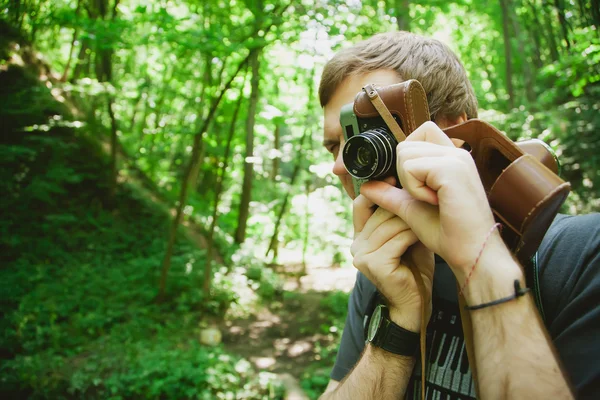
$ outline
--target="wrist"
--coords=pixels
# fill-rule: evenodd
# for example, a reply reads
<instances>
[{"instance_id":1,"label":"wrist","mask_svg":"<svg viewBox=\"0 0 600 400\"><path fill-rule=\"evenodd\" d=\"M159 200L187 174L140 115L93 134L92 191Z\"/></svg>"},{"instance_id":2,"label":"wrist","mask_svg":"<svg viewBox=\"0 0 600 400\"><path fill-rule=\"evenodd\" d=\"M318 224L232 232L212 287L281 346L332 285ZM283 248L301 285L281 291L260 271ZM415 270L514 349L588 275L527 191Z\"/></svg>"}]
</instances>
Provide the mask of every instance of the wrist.
<instances>
[{"instance_id":1,"label":"wrist","mask_svg":"<svg viewBox=\"0 0 600 400\"><path fill-rule=\"evenodd\" d=\"M416 309L412 307L405 307L401 309L389 307L389 314L390 320L399 326L409 331L417 333L420 331L421 325L421 312L420 308Z\"/></svg>"},{"instance_id":2,"label":"wrist","mask_svg":"<svg viewBox=\"0 0 600 400\"><path fill-rule=\"evenodd\" d=\"M415 356L408 356L395 354L391 352L385 350L370 343L369 343L366 349L366 354L369 358L371 360L379 364L383 362L395 363L400 362L404 363L415 360Z\"/></svg>"},{"instance_id":3,"label":"wrist","mask_svg":"<svg viewBox=\"0 0 600 400\"><path fill-rule=\"evenodd\" d=\"M462 290L466 303L470 306L490 302L510 295L514 293L514 281L518 279L521 283L521 287L525 287L524 276L521 268L503 242L499 234L492 237L477 262L471 270L464 271L464 274L457 274L457 281Z\"/></svg>"}]
</instances>

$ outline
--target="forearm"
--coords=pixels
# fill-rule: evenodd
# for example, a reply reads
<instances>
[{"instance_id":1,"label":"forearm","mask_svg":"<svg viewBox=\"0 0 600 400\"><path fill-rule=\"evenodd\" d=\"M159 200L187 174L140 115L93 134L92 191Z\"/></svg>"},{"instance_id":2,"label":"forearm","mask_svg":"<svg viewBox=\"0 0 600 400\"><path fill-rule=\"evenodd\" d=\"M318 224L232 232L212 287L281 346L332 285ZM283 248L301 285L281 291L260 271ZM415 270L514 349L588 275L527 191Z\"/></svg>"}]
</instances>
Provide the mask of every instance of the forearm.
<instances>
[{"instance_id":1,"label":"forearm","mask_svg":"<svg viewBox=\"0 0 600 400\"><path fill-rule=\"evenodd\" d=\"M527 294L511 301L477 310L469 311L473 328L473 339L480 399L506 398L572 398L568 384L562 373L550 340L536 308L531 294ZM523 274L519 266L505 248L497 247L483 254L465 290L465 299L468 305L482 304L514 294L514 280L518 279L525 288Z\"/></svg>"},{"instance_id":2,"label":"forearm","mask_svg":"<svg viewBox=\"0 0 600 400\"><path fill-rule=\"evenodd\" d=\"M348 376L340 383L334 391L323 394L319 400L352 399L364 400L371 399L401 398L405 392L415 363L415 357L398 356L368 344L358 363Z\"/></svg>"}]
</instances>

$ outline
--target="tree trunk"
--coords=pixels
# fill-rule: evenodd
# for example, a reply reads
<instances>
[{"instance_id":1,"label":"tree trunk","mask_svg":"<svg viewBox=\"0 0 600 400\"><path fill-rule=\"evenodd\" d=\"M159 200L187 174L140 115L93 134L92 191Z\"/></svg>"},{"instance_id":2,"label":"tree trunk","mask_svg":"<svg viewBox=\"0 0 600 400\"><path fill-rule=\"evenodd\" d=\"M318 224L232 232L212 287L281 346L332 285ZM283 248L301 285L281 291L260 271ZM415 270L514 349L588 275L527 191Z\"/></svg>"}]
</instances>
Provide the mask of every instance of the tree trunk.
<instances>
[{"instance_id":1,"label":"tree trunk","mask_svg":"<svg viewBox=\"0 0 600 400\"><path fill-rule=\"evenodd\" d=\"M252 75L251 82L251 92L246 123L246 148L244 164L244 172L243 185L239 211L237 229L235 233L235 242L239 244L245 241L247 221L249 214L249 204L251 199L251 195L253 175L253 161L252 161L254 146L254 128L259 96L259 83L260 77L259 60L260 50L256 50L252 55L249 61Z\"/></svg>"},{"instance_id":2,"label":"tree trunk","mask_svg":"<svg viewBox=\"0 0 600 400\"><path fill-rule=\"evenodd\" d=\"M397 22L398 29L401 31L410 31L410 19L409 8L410 0L395 0L395 11Z\"/></svg>"},{"instance_id":3,"label":"tree trunk","mask_svg":"<svg viewBox=\"0 0 600 400\"><path fill-rule=\"evenodd\" d=\"M274 143L273 147L274 153L271 172L270 177L273 182L275 182L277 177L279 173L280 155L280 142L281 124L277 120L274 133Z\"/></svg>"},{"instance_id":4,"label":"tree trunk","mask_svg":"<svg viewBox=\"0 0 600 400\"><path fill-rule=\"evenodd\" d=\"M548 44L550 51L552 61L556 61L559 59L558 46L555 36L553 25L551 19L548 14L546 7L542 7L543 24L546 28ZM535 7L531 4L532 9Z\"/></svg>"},{"instance_id":5,"label":"tree trunk","mask_svg":"<svg viewBox=\"0 0 600 400\"><path fill-rule=\"evenodd\" d=\"M311 182L308 178L305 183L305 192L306 198L304 214L305 214L305 229L303 241L302 262L302 270L298 279L298 283L300 283L300 276L305 276L307 267L306 262L306 255L308 250L308 246L310 237L310 211L309 207L310 203L310 186Z\"/></svg>"},{"instance_id":6,"label":"tree trunk","mask_svg":"<svg viewBox=\"0 0 600 400\"><path fill-rule=\"evenodd\" d=\"M138 96L134 102L133 106L132 113L129 124L129 133L134 132L135 124L136 126L137 117L142 100L146 94L146 87L144 84L144 88L138 88L139 92Z\"/></svg>"},{"instance_id":7,"label":"tree trunk","mask_svg":"<svg viewBox=\"0 0 600 400\"><path fill-rule=\"evenodd\" d=\"M559 21L563 35L566 45L567 51L571 50L570 49L570 44L568 32L569 28L566 19L564 8L564 3L560 0L556 0L554 1L558 16Z\"/></svg>"},{"instance_id":8,"label":"tree trunk","mask_svg":"<svg viewBox=\"0 0 600 400\"><path fill-rule=\"evenodd\" d=\"M410 0L394 0L394 12L398 26L398 31L410 31L410 15L409 11L410 7Z\"/></svg>"},{"instance_id":9,"label":"tree trunk","mask_svg":"<svg viewBox=\"0 0 600 400\"><path fill-rule=\"evenodd\" d=\"M312 115L312 110L311 103L309 103L305 121L305 129L297 147L298 151L298 155L295 159L296 162L292 174L290 184L290 189L294 185L301 166L304 142L309 138L309 133L312 128L310 123L310 119ZM278 247L278 234L280 225L287 208L287 204L289 200L290 191L288 190L285 196L274 227L274 231L269 244L265 257L268 256L272 250L274 254L274 261L277 257ZM308 80L309 83L308 88L308 98L312 100L314 93L314 84L313 86L315 70L313 69Z\"/></svg>"},{"instance_id":10,"label":"tree trunk","mask_svg":"<svg viewBox=\"0 0 600 400\"><path fill-rule=\"evenodd\" d=\"M533 39L534 43L534 56L533 60L536 68L539 69L543 67L543 63L541 53L542 48L542 44L540 38L540 30L541 24L537 15L537 12L530 2L527 2L531 9L530 13L532 20L525 20L523 24L529 35Z\"/></svg>"},{"instance_id":11,"label":"tree trunk","mask_svg":"<svg viewBox=\"0 0 600 400\"><path fill-rule=\"evenodd\" d=\"M201 155L203 152L203 137L207 129L215 115L217 109L224 95L230 88L234 80L253 54L254 50L249 53L247 57L241 61L236 70L232 75L219 94L212 102L209 112L200 129L194 136L191 158L185 171L183 179L178 203L175 216L173 220L169 234L165 256L163 260L159 285L158 301L162 301L166 293L166 283L169 270L171 266L171 260L174 247L176 240L177 229L181 221L184 207L187 203L188 192L190 187L194 187L195 182L201 162Z\"/></svg>"},{"instance_id":12,"label":"tree trunk","mask_svg":"<svg viewBox=\"0 0 600 400\"><path fill-rule=\"evenodd\" d=\"M171 265L171 261L177 234L177 229L182 220L183 210L187 201L188 191L197 174L201 161L198 156L202 142L202 134L195 134L191 159L186 169L182 183L180 194L175 216L170 229L166 252L162 267L161 274L158 300L161 301L164 299L166 292L166 285L167 275Z\"/></svg>"},{"instance_id":13,"label":"tree trunk","mask_svg":"<svg viewBox=\"0 0 600 400\"><path fill-rule=\"evenodd\" d=\"M71 77L71 82L74 82L78 80L80 75L86 70L89 63L89 55L88 51L89 47L89 39L86 38L81 41L81 46L80 50L78 54L77 61L74 69L72 79Z\"/></svg>"},{"instance_id":14,"label":"tree trunk","mask_svg":"<svg viewBox=\"0 0 600 400\"><path fill-rule=\"evenodd\" d=\"M265 257L269 255L270 252L275 250L278 238L279 227L287 209L287 205L289 201L290 194L291 190L288 190L285 196L281 207L278 214L274 229L274 232L271 238ZM302 164L302 157L299 152L297 157L295 158L296 162L290 180L289 186L293 187L297 178L299 172ZM308 137L309 127L307 126L304 131L303 135L297 148L299 149L303 149L303 145L307 137Z\"/></svg>"},{"instance_id":15,"label":"tree trunk","mask_svg":"<svg viewBox=\"0 0 600 400\"><path fill-rule=\"evenodd\" d=\"M596 27L597 33L600 26L600 0L590 0L591 6L592 22Z\"/></svg>"},{"instance_id":16,"label":"tree trunk","mask_svg":"<svg viewBox=\"0 0 600 400\"><path fill-rule=\"evenodd\" d=\"M107 92L107 109L110 121L110 136L111 150L110 148L111 157L110 161L111 171L109 191L109 202L113 208L115 204L115 197L117 185L117 162L116 158L117 154L117 132L118 128L113 108L114 100L112 93ZM108 84L106 90L111 90L112 86L113 78L112 58L113 50L109 48L107 49L98 49L96 52L96 76L99 82L104 82ZM108 0L100 0L96 2L98 14L94 17L99 17L104 20L108 17ZM117 14L111 14L110 17L111 20L115 18Z\"/></svg>"},{"instance_id":17,"label":"tree trunk","mask_svg":"<svg viewBox=\"0 0 600 400\"><path fill-rule=\"evenodd\" d=\"M530 62L528 57L524 54L522 54L522 64L524 79L524 86L526 98L529 103L533 103L535 99L535 88L532 67L533 62ZM509 7L507 9L509 19L513 29L514 37L516 38L518 47L524 52L527 47L526 44L522 40L522 36L520 31L520 27L513 9L510 5L510 0L506 0ZM531 57L532 61L533 57Z\"/></svg>"},{"instance_id":18,"label":"tree trunk","mask_svg":"<svg viewBox=\"0 0 600 400\"><path fill-rule=\"evenodd\" d=\"M214 252L214 234L219 214L218 213L218 209L220 202L223 186L226 176L230 155L231 145L239 112L243 99L243 90L245 82L241 87L238 101L233 114L230 126L226 143L225 152L223 158L223 163L218 176L214 196L214 205L211 224L208 234L207 243L207 252L205 264L203 288L204 293L208 293L211 285L212 271L212 263Z\"/></svg>"},{"instance_id":19,"label":"tree trunk","mask_svg":"<svg viewBox=\"0 0 600 400\"><path fill-rule=\"evenodd\" d=\"M61 82L66 82L67 78L70 68L73 56L74 49L76 41L77 41L78 34L78 30L76 27L74 30L72 39L70 47L67 61L62 75L60 79ZM77 11L79 8L79 4L78 2ZM78 11L75 12L78 13Z\"/></svg>"},{"instance_id":20,"label":"tree trunk","mask_svg":"<svg viewBox=\"0 0 600 400\"><path fill-rule=\"evenodd\" d=\"M109 192L109 198L111 203L111 207L114 207L118 176L117 159L117 153L118 139L117 134L118 128L116 119L114 114L113 107L113 99L111 94L107 94L107 110L109 115L111 128L110 137L111 137L110 144L110 158L111 174Z\"/></svg>"},{"instance_id":21,"label":"tree trunk","mask_svg":"<svg viewBox=\"0 0 600 400\"><path fill-rule=\"evenodd\" d=\"M512 55L510 37L509 24L510 24L508 11L510 6L509 3L510 0L500 0L500 4L502 12L503 26L503 32L505 56L505 62L506 72L505 76L506 84L506 88L508 96L508 101L509 109L514 109L514 92L512 80Z\"/></svg>"},{"instance_id":22,"label":"tree trunk","mask_svg":"<svg viewBox=\"0 0 600 400\"><path fill-rule=\"evenodd\" d=\"M580 16L579 14L580 19L583 23L582 22L581 26L588 26L593 24L593 9L589 16L588 13L586 9L586 1L584 0L578 0L577 3L579 11ZM600 4L597 6L600 7Z\"/></svg>"}]
</instances>

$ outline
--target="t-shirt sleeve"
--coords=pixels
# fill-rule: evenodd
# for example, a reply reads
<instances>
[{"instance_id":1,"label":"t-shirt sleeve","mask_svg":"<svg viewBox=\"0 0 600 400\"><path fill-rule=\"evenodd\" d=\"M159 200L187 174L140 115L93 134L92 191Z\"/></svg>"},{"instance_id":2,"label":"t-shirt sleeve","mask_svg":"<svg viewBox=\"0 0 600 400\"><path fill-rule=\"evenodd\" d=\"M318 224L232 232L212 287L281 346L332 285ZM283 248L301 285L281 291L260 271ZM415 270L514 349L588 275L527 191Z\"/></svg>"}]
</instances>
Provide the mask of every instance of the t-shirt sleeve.
<instances>
[{"instance_id":1,"label":"t-shirt sleeve","mask_svg":"<svg viewBox=\"0 0 600 400\"><path fill-rule=\"evenodd\" d=\"M375 293L376 289L365 276L358 272L355 285L350 295L348 305L348 312L342 336L335 363L329 378L338 381L343 380L345 376L349 374L358 361L365 346L365 341L363 323L367 306L371 298Z\"/></svg>"},{"instance_id":2,"label":"t-shirt sleeve","mask_svg":"<svg viewBox=\"0 0 600 400\"><path fill-rule=\"evenodd\" d=\"M576 397L580 399L597 398L600 391L600 213L578 216L558 216L544 239L539 253L541 294L548 330L576 392Z\"/></svg>"}]
</instances>

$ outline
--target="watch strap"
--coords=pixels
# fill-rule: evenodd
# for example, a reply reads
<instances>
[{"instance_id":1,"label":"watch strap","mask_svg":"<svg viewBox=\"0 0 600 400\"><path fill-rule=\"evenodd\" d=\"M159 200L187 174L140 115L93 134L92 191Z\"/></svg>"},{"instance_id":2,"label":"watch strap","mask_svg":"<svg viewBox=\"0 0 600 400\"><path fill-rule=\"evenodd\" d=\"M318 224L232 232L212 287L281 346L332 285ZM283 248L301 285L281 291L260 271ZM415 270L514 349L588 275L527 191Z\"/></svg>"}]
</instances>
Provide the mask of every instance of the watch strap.
<instances>
[{"instance_id":1,"label":"watch strap","mask_svg":"<svg viewBox=\"0 0 600 400\"><path fill-rule=\"evenodd\" d=\"M389 319L389 314L386 307L385 311L382 315L382 320L377 332L371 343L376 346L394 354L405 356L415 356L419 348L419 333L409 331L399 326Z\"/></svg>"}]
</instances>

